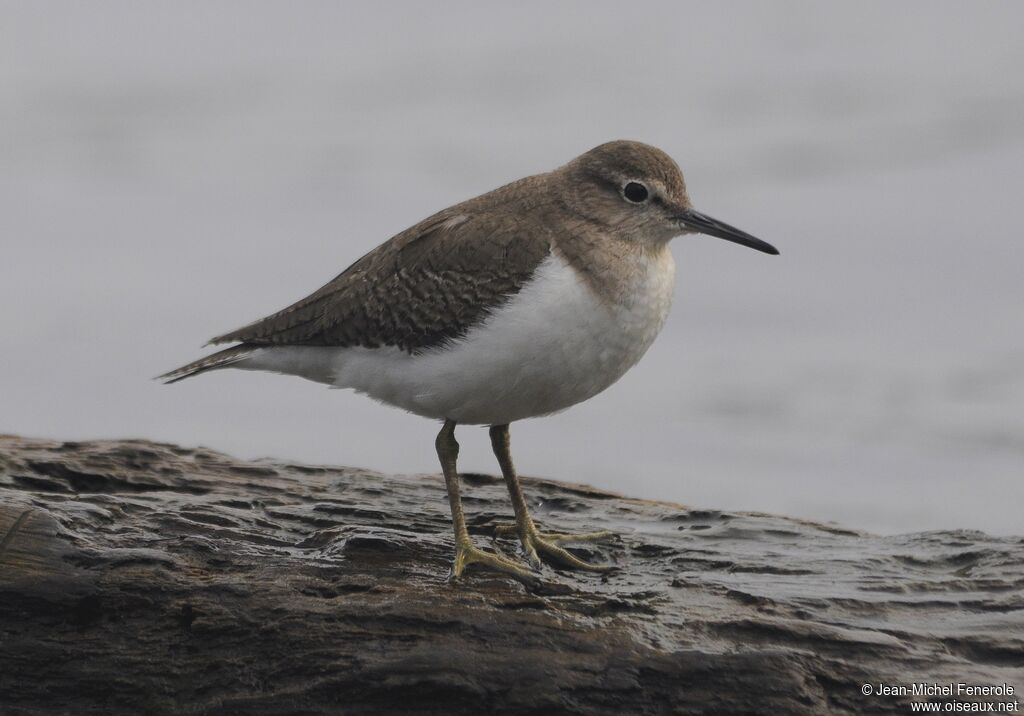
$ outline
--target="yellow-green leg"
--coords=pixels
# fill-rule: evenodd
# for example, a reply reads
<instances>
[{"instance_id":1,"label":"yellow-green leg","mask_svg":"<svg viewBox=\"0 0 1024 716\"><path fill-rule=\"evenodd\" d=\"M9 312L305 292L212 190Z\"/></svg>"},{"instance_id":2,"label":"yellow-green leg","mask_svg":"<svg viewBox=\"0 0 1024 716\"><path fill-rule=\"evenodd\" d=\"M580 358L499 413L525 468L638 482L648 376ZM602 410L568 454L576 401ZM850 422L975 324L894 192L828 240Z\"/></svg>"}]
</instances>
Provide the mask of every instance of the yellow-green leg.
<instances>
[{"instance_id":1,"label":"yellow-green leg","mask_svg":"<svg viewBox=\"0 0 1024 716\"><path fill-rule=\"evenodd\" d=\"M611 567L588 563L578 558L559 546L561 543L606 540L615 536L612 532L604 531L575 535L560 533L542 533L538 530L529 513L525 498L511 458L509 425L491 426L490 435L492 446L508 488L515 516L515 523L497 526L497 534L517 534L532 566L539 567L541 559L560 566L593 571L605 571Z\"/></svg>"},{"instance_id":2,"label":"yellow-green leg","mask_svg":"<svg viewBox=\"0 0 1024 716\"><path fill-rule=\"evenodd\" d=\"M528 584L537 583L537 577L525 567L508 558L481 550L472 544L466 526L461 502L457 463L459 447L454 435L456 425L455 421L447 420L437 436L435 444L445 480L452 516L456 547L451 573L452 578L458 579L469 564L479 564L510 575Z\"/></svg>"}]
</instances>

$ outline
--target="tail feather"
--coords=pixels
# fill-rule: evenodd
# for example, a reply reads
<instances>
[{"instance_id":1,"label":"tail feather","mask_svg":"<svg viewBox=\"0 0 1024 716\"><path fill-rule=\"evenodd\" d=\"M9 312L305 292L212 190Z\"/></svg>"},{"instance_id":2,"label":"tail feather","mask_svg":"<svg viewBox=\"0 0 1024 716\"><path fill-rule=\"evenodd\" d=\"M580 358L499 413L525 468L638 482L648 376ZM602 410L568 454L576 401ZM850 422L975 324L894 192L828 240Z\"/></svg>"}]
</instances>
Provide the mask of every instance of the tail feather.
<instances>
[{"instance_id":1,"label":"tail feather","mask_svg":"<svg viewBox=\"0 0 1024 716\"><path fill-rule=\"evenodd\" d=\"M157 376L156 380L160 380L167 384L171 384L207 371L227 367L239 362L252 355L258 348L250 345L242 344L222 350L178 368L162 375Z\"/></svg>"}]
</instances>

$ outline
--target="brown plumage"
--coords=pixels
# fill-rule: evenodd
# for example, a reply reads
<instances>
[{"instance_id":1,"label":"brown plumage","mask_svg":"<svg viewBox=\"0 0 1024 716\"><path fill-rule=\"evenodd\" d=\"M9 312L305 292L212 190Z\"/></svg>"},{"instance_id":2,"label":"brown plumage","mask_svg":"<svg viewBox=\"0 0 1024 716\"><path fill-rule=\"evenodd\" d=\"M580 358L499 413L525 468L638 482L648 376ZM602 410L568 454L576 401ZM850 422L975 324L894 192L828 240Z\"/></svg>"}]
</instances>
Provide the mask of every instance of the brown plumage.
<instances>
[{"instance_id":1,"label":"brown plumage","mask_svg":"<svg viewBox=\"0 0 1024 716\"><path fill-rule=\"evenodd\" d=\"M623 301L632 280L629 257L648 252L667 252L666 240L679 231L677 222L664 220L669 214L689 211L691 206L680 169L666 153L650 145L622 140L602 144L554 171L525 178L440 211L379 245L313 294L270 316L212 339L210 344L237 343L242 345L210 355L159 377L171 383L208 370L237 364L256 348L280 346L397 347L411 354L443 346L461 337L520 290L552 250L568 261L599 297L610 304ZM622 187L631 180L641 180L651 188L650 211L641 211L623 201Z\"/></svg>"},{"instance_id":2,"label":"brown plumage","mask_svg":"<svg viewBox=\"0 0 1024 716\"><path fill-rule=\"evenodd\" d=\"M380 245L312 295L262 320L213 339L214 344L234 341L235 345L161 377L171 382L223 366L280 372L362 392L381 401L445 423L435 442L450 502L456 546L452 575L458 577L468 563L477 563L526 580L535 579L520 563L475 548L468 534L458 489L456 423L490 425L491 442L509 489L516 520L514 529L532 566L544 559L569 567L601 570L559 547L562 541L605 538L607 533L573 536L541 533L532 520L511 460L508 425L515 420L554 413L596 395L620 378L647 351L668 315L675 272L668 241L681 234L702 232L770 253L778 253L771 245L692 209L679 166L661 150L635 142L617 141L601 145L553 171L523 179L441 211Z\"/></svg>"},{"instance_id":3,"label":"brown plumage","mask_svg":"<svg viewBox=\"0 0 1024 716\"><path fill-rule=\"evenodd\" d=\"M620 227L610 226L591 210L597 204L619 205L619 181L577 182L565 174L591 179L621 175L623 179L652 175L664 184L667 195L688 206L681 175L673 160L656 148L633 142L618 141L602 145L555 171L522 179L444 210L424 220L375 248L313 294L264 319L212 339L210 344L241 342L255 346L280 345L360 346L370 348L394 346L413 352L442 345L460 336L508 298L518 292L554 245L597 285L598 275L612 272L583 262L583 254L593 251L602 234ZM608 262L637 247L624 244L603 252ZM583 196L567 189L588 189Z\"/></svg>"},{"instance_id":4,"label":"brown plumage","mask_svg":"<svg viewBox=\"0 0 1024 716\"><path fill-rule=\"evenodd\" d=\"M485 199L521 207L523 200L523 180L440 212L378 246L313 294L266 318L213 339L211 343L240 342L256 346L280 345L357 346L372 348L393 345L410 352L436 347L461 336L490 310L517 293L550 250L549 234L536 211L522 214L482 212L476 210Z\"/></svg>"}]
</instances>

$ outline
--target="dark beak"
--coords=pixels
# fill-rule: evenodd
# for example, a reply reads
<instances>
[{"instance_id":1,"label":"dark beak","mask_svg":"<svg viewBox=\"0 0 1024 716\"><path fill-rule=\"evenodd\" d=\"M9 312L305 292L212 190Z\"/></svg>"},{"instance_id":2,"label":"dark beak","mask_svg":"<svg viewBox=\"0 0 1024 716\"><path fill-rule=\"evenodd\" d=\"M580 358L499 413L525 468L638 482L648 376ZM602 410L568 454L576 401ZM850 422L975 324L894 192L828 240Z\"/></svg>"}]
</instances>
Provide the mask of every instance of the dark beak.
<instances>
[{"instance_id":1,"label":"dark beak","mask_svg":"<svg viewBox=\"0 0 1024 716\"><path fill-rule=\"evenodd\" d=\"M779 251L771 245L741 230L694 210L690 209L683 212L677 217L685 227L697 232L716 237L758 250L768 254L778 255Z\"/></svg>"}]
</instances>

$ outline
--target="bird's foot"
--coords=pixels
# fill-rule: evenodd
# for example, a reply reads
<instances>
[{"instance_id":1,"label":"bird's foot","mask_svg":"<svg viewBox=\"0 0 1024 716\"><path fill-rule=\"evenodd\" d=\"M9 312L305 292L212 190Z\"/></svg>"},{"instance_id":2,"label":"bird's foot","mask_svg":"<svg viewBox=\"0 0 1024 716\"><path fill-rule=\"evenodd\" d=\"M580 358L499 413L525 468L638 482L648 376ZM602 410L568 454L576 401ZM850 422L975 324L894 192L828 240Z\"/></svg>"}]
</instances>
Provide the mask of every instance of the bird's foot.
<instances>
[{"instance_id":1,"label":"bird's foot","mask_svg":"<svg viewBox=\"0 0 1024 716\"><path fill-rule=\"evenodd\" d=\"M518 536L529 561L532 566L539 569L542 559L552 565L592 571L608 571L610 566L592 564L580 559L558 545L565 543L604 541L617 537L613 532L606 531L578 534L556 533L541 533L531 521L523 530L517 523L500 524L495 527L495 535L513 535Z\"/></svg>"},{"instance_id":2,"label":"bird's foot","mask_svg":"<svg viewBox=\"0 0 1024 716\"><path fill-rule=\"evenodd\" d=\"M539 581L538 577L524 565L502 555L486 552L472 544L471 540L457 540L455 557L449 577L454 580L459 579L470 564L479 564L487 568L507 574L530 586L536 585Z\"/></svg>"}]
</instances>

